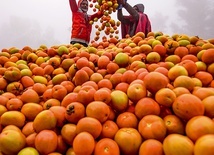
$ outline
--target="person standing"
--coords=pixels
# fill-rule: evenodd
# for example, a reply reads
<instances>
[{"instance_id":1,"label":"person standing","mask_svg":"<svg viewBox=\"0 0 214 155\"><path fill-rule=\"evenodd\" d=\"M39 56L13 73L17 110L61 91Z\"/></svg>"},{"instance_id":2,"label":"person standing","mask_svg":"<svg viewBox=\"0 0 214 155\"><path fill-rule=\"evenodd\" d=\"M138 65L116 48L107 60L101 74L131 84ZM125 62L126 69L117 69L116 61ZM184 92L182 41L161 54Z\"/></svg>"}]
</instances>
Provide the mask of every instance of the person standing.
<instances>
[{"instance_id":1,"label":"person standing","mask_svg":"<svg viewBox=\"0 0 214 155\"><path fill-rule=\"evenodd\" d=\"M80 43L86 47L87 47L90 41L90 37L92 29L92 24L89 22L95 18L100 18L103 14L99 11L96 13L92 15L89 15L87 14L89 5L87 0L79 0L77 4L76 0L69 0L70 8L72 12L72 24L71 37L70 44Z\"/></svg>"},{"instance_id":2,"label":"person standing","mask_svg":"<svg viewBox=\"0 0 214 155\"><path fill-rule=\"evenodd\" d=\"M145 35L152 31L151 28L151 24L147 14L144 13L144 5L142 4L137 4L133 6L135 7L130 6L130 4L125 0L118 0L119 8L118 6L117 17L120 22L121 20L121 28L122 38L124 38L128 35L131 37L135 35L138 32L144 32ZM122 8L126 9L129 14L128 16L123 15Z\"/></svg>"}]
</instances>

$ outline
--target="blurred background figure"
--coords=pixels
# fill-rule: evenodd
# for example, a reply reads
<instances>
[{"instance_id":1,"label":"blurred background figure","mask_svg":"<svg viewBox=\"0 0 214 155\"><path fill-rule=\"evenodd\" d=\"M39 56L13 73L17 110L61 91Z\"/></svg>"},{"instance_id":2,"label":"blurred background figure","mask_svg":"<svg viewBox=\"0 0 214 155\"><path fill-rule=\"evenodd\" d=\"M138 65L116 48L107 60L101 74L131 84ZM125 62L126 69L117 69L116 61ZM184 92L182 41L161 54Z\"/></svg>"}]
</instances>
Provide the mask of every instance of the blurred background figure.
<instances>
[{"instance_id":1,"label":"blurred background figure","mask_svg":"<svg viewBox=\"0 0 214 155\"><path fill-rule=\"evenodd\" d=\"M149 32L153 31L151 29L151 24L147 14L144 13L144 5L142 4L137 4L132 7L126 0L118 0L119 8L118 6L117 17L119 21L120 19L121 23L121 30L122 38L125 38L127 34L128 35L131 37L138 32L144 32L146 36ZM124 15L122 11L123 7L129 14L130 15Z\"/></svg>"}]
</instances>

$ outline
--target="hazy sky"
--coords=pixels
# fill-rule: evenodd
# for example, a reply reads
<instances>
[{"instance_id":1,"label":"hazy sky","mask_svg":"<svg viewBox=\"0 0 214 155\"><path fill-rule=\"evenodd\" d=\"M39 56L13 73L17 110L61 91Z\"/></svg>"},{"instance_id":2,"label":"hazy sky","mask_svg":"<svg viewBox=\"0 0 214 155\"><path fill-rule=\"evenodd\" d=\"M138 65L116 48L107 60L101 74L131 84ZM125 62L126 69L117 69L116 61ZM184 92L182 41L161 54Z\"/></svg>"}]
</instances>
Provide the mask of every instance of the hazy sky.
<instances>
[{"instance_id":1,"label":"hazy sky","mask_svg":"<svg viewBox=\"0 0 214 155\"><path fill-rule=\"evenodd\" d=\"M0 49L5 48L16 47L21 48L27 45L36 48L43 44L49 46L61 44L68 44L70 41L71 16L72 16L70 9L68 0L0 0ZM151 21L153 31L161 31L166 34L170 35L174 33L170 28L169 24L176 21L178 25L182 25L182 20L180 23L177 16L177 10L178 8L175 4L176 0L142 0L139 2L145 4L145 12L149 17ZM132 6L140 1L138 0L127 0ZM159 17L166 19L164 21L156 22ZM116 13L112 13L112 17L116 20ZM178 33L183 33L181 32L175 32ZM93 30L92 35L93 36Z\"/></svg>"}]
</instances>

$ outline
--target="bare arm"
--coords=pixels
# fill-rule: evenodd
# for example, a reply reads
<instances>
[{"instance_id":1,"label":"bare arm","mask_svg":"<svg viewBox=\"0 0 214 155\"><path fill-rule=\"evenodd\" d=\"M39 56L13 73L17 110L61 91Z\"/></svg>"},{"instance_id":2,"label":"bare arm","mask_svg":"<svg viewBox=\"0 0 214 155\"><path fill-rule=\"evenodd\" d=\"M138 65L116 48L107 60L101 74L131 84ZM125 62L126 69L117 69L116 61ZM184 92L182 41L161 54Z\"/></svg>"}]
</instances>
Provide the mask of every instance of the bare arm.
<instances>
[{"instance_id":1,"label":"bare arm","mask_svg":"<svg viewBox=\"0 0 214 155\"><path fill-rule=\"evenodd\" d=\"M121 9L117 11L117 17L120 22L121 20L121 23L127 24L131 21L127 18L124 18L124 16L122 12L122 9Z\"/></svg>"},{"instance_id":2,"label":"bare arm","mask_svg":"<svg viewBox=\"0 0 214 155\"><path fill-rule=\"evenodd\" d=\"M98 19L102 17L103 15L104 14L100 11L98 11L98 12L92 15L91 15L90 19L93 20L94 18L98 18Z\"/></svg>"},{"instance_id":3,"label":"bare arm","mask_svg":"<svg viewBox=\"0 0 214 155\"><path fill-rule=\"evenodd\" d=\"M131 37L134 36L136 30L137 24L137 22L134 22L132 26L131 26L129 30L129 34Z\"/></svg>"},{"instance_id":4,"label":"bare arm","mask_svg":"<svg viewBox=\"0 0 214 155\"><path fill-rule=\"evenodd\" d=\"M77 0L69 0L70 7L72 12L77 12L78 11L78 7L76 1Z\"/></svg>"},{"instance_id":5,"label":"bare arm","mask_svg":"<svg viewBox=\"0 0 214 155\"><path fill-rule=\"evenodd\" d=\"M139 15L137 11L131 6L127 3L124 5L124 7L127 11L133 18L134 21L138 21L139 17Z\"/></svg>"},{"instance_id":6,"label":"bare arm","mask_svg":"<svg viewBox=\"0 0 214 155\"><path fill-rule=\"evenodd\" d=\"M124 6L124 7L127 11L132 17L132 21L138 21L139 17L139 16L138 12L134 9L133 9L132 5L131 7L128 3L126 3L122 5ZM122 9L119 9L117 12L117 16L118 20L119 20L123 23L129 23L130 21L130 19L125 18L125 17L122 12Z\"/></svg>"}]
</instances>

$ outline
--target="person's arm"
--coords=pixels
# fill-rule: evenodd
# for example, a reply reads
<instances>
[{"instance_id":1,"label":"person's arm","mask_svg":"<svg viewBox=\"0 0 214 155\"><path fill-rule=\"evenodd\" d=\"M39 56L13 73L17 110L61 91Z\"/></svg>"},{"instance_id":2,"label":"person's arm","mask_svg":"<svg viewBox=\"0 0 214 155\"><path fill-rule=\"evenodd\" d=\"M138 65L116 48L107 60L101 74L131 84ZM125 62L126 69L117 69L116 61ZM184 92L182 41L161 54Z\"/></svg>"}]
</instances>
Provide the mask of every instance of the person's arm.
<instances>
[{"instance_id":1,"label":"person's arm","mask_svg":"<svg viewBox=\"0 0 214 155\"><path fill-rule=\"evenodd\" d=\"M100 11L98 11L98 12L90 16L90 20L93 20L94 18L98 18L98 19L102 17L103 15L104 14Z\"/></svg>"},{"instance_id":2,"label":"person's arm","mask_svg":"<svg viewBox=\"0 0 214 155\"><path fill-rule=\"evenodd\" d=\"M139 17L139 15L137 11L124 0L118 0L118 4L123 6L132 17L132 21L138 21ZM129 23L130 21L130 17L129 19L124 16L122 12L122 7L120 7L117 12L117 16L118 20L119 20L123 23Z\"/></svg>"},{"instance_id":3,"label":"person's arm","mask_svg":"<svg viewBox=\"0 0 214 155\"><path fill-rule=\"evenodd\" d=\"M137 22L134 22L132 26L131 26L129 30L129 34L131 37L135 35L136 28L137 26Z\"/></svg>"},{"instance_id":4,"label":"person's arm","mask_svg":"<svg viewBox=\"0 0 214 155\"><path fill-rule=\"evenodd\" d=\"M128 16L124 16L122 12L122 9L119 9L117 12L117 17L119 21L122 21L120 22L126 24L130 23L130 22L129 18L124 18Z\"/></svg>"},{"instance_id":5,"label":"person's arm","mask_svg":"<svg viewBox=\"0 0 214 155\"><path fill-rule=\"evenodd\" d=\"M131 6L126 2L124 6L124 7L127 11L132 17L134 21L138 21L139 19L139 15L137 11Z\"/></svg>"},{"instance_id":6,"label":"person's arm","mask_svg":"<svg viewBox=\"0 0 214 155\"><path fill-rule=\"evenodd\" d=\"M72 12L77 12L78 11L78 7L76 1L77 0L69 0L70 7Z\"/></svg>"}]
</instances>

